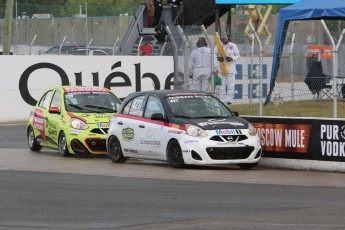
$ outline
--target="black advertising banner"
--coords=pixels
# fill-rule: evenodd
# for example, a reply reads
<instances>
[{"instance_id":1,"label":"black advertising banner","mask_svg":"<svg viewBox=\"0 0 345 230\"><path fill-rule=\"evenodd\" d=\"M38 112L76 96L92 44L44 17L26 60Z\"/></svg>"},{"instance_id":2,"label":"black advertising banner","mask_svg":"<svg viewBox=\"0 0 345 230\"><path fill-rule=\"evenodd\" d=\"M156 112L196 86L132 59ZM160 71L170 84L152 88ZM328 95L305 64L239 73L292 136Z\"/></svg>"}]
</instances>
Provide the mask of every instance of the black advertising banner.
<instances>
[{"instance_id":1,"label":"black advertising banner","mask_svg":"<svg viewBox=\"0 0 345 230\"><path fill-rule=\"evenodd\" d=\"M305 159L325 161L340 161L345 162L345 120L333 120L311 119L274 118L243 117L253 124L259 137L263 151L263 157L297 159Z\"/></svg>"}]
</instances>

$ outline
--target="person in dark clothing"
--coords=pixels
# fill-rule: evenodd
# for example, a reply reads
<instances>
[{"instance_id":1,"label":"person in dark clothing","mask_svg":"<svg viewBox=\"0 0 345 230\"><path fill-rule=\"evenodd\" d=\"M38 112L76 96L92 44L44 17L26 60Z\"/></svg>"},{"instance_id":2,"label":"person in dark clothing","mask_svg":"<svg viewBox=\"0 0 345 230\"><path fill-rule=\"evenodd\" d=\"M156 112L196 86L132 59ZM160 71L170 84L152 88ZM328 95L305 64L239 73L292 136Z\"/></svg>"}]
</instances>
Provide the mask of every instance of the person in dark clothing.
<instances>
[{"instance_id":1,"label":"person in dark clothing","mask_svg":"<svg viewBox=\"0 0 345 230\"><path fill-rule=\"evenodd\" d=\"M165 21L163 20L161 20L159 24L155 27L156 34L155 35L156 40L157 38L158 43L164 43L165 39L165 38L167 34L165 27Z\"/></svg>"},{"instance_id":2,"label":"person in dark clothing","mask_svg":"<svg viewBox=\"0 0 345 230\"><path fill-rule=\"evenodd\" d=\"M153 0L153 2L155 9L153 24L153 27L156 27L159 23L161 16L163 8L163 5L162 0Z\"/></svg>"},{"instance_id":3,"label":"person in dark clothing","mask_svg":"<svg viewBox=\"0 0 345 230\"><path fill-rule=\"evenodd\" d=\"M171 12L172 22L174 23L180 9L180 7L183 1L181 0L167 0L168 3L171 8Z\"/></svg>"}]
</instances>

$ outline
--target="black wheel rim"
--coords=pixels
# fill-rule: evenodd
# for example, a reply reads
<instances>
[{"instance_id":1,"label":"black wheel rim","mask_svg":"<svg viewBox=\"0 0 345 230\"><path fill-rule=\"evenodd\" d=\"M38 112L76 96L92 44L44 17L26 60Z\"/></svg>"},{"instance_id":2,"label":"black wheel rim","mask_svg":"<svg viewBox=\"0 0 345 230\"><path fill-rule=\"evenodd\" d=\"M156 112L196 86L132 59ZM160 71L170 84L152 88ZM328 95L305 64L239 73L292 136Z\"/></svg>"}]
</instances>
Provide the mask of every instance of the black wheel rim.
<instances>
[{"instance_id":1,"label":"black wheel rim","mask_svg":"<svg viewBox=\"0 0 345 230\"><path fill-rule=\"evenodd\" d=\"M172 160L176 163L178 163L182 161L182 156L180 146L177 144L173 144L171 147L170 155Z\"/></svg>"},{"instance_id":2,"label":"black wheel rim","mask_svg":"<svg viewBox=\"0 0 345 230\"><path fill-rule=\"evenodd\" d=\"M116 140L114 139L112 139L110 144L111 156L116 159L119 156L121 149L118 144Z\"/></svg>"},{"instance_id":3,"label":"black wheel rim","mask_svg":"<svg viewBox=\"0 0 345 230\"><path fill-rule=\"evenodd\" d=\"M62 134L60 137L59 146L60 153L64 154L66 151L67 145L67 141L65 135Z\"/></svg>"},{"instance_id":4,"label":"black wheel rim","mask_svg":"<svg viewBox=\"0 0 345 230\"><path fill-rule=\"evenodd\" d=\"M34 143L34 137L35 139L34 134L34 132L32 128L29 129L28 138L28 143L30 148L32 148Z\"/></svg>"}]
</instances>

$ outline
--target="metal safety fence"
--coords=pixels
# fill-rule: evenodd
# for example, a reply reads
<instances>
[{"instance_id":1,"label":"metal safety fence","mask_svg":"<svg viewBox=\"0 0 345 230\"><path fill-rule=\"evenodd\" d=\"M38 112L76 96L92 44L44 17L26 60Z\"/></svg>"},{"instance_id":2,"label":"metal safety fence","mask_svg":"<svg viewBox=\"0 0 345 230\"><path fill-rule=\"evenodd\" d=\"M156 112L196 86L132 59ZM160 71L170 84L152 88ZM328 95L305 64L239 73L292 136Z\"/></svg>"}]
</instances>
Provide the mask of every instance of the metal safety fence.
<instances>
[{"instance_id":1,"label":"metal safety fence","mask_svg":"<svg viewBox=\"0 0 345 230\"><path fill-rule=\"evenodd\" d=\"M230 107L243 115L283 116L294 117L336 117L345 118L345 109L344 105L345 89L345 42L343 38L344 20L313 20L291 21L287 29L285 41L279 61L279 66L274 88L270 91L272 81L271 77L274 53L275 31L277 23L277 16L271 16L267 23L271 33L269 41L267 34L259 33L255 34L258 25L252 25L254 29L248 29L248 15L232 15L232 20L230 40L236 44L239 50L241 57L236 63L234 102ZM98 16L88 16L83 12L79 12L79 6L75 6L70 12L75 12L76 16L69 13L70 17L55 17L50 14L47 18L17 16L13 24L12 48L15 54L43 54L49 49L62 44L68 45L104 47L108 49L109 54L115 54L116 46L120 44L133 19L135 10L131 13L128 9L120 8L114 15ZM160 45L160 55L173 55L175 73L174 84L176 89L189 88L191 83L188 63L191 52L196 48L196 43L200 37L204 37L212 52L210 64L212 68L211 87L210 91L219 96L213 80L215 71L214 64L215 59L214 50L215 45L213 33L215 29L213 25L206 29L202 26L167 26L168 35L164 44ZM221 19L221 27L225 28L226 14ZM0 34L4 29L4 20L0 20ZM90 5L89 12L94 11ZM263 104L269 98L269 103ZM20 8L19 12L25 10Z\"/></svg>"},{"instance_id":2,"label":"metal safety fence","mask_svg":"<svg viewBox=\"0 0 345 230\"><path fill-rule=\"evenodd\" d=\"M241 57L236 63L236 68L234 98L234 106L241 105L246 108L243 112L249 115L262 115L263 108L261 103L267 95L269 80L269 76L272 63L272 46L267 46L265 51L263 45L265 38L257 35L253 26L252 31L252 35L249 39L243 33L232 32L229 39L234 42L238 39L241 43L237 44ZM210 89L208 90L218 97L222 96L218 86L215 83L214 79L218 70L216 66L217 59L214 36L214 33L208 31L202 26L188 26L182 27L176 26L167 28L169 38L167 42L170 51L170 55L174 55L175 77L175 88L191 89L192 80L188 77L191 75L188 64L191 52L197 48L197 42L199 38L204 37L207 42L207 46L211 48L211 56L210 60L211 74L209 81Z\"/></svg>"},{"instance_id":3,"label":"metal safety fence","mask_svg":"<svg viewBox=\"0 0 345 230\"><path fill-rule=\"evenodd\" d=\"M307 112L309 117L345 117L344 97L345 95L345 68L344 64L345 52L345 41L343 40L345 20L304 20L302 21L291 21L287 29L287 34L280 60L278 72L271 98L271 102L276 105L285 105L280 115L285 116L298 116Z\"/></svg>"},{"instance_id":4,"label":"metal safety fence","mask_svg":"<svg viewBox=\"0 0 345 230\"><path fill-rule=\"evenodd\" d=\"M287 37L280 57L278 73L274 83L275 85L272 92L270 91L274 49L274 38L267 44L267 36L255 33L255 24L249 35L235 30L231 34L231 40L237 44L241 57L236 64L234 103L230 106L244 115L303 117L334 117L345 118L345 109L343 105L345 98L345 69L344 60L345 49L343 36L344 20L306 20L305 21L291 22L287 30ZM191 83L188 77L188 62L190 53L196 48L196 43L199 37L205 37L214 57L213 49L215 45L212 33L206 30L201 26L190 26L182 27L168 27L169 37L168 41L170 54L174 56L174 66L176 71L175 88L189 88ZM216 91L210 90L216 95ZM269 103L265 103L269 97ZM212 69L213 74L216 69Z\"/></svg>"},{"instance_id":5,"label":"metal safety fence","mask_svg":"<svg viewBox=\"0 0 345 230\"><path fill-rule=\"evenodd\" d=\"M68 46L85 46L103 47L110 55L123 38L138 8L138 4L124 5L110 5L64 4L39 5L33 4L15 3L12 24L11 48L15 54L25 55L30 54L43 54L50 48L61 45ZM0 18L0 33L3 34L5 26L5 20ZM4 19L5 5L0 5L0 17ZM0 44L4 43L1 36L0 38Z\"/></svg>"}]
</instances>

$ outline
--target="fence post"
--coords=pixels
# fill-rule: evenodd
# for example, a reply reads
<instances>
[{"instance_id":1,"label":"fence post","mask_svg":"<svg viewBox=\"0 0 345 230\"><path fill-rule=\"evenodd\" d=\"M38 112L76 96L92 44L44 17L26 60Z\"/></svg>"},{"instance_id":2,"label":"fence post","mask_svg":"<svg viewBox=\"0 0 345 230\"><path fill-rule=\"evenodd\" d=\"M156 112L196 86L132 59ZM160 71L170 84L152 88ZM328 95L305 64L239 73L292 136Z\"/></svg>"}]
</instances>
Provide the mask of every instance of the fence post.
<instances>
[{"instance_id":1,"label":"fence post","mask_svg":"<svg viewBox=\"0 0 345 230\"><path fill-rule=\"evenodd\" d=\"M33 39L30 45L29 51L29 55L31 55L31 52L32 46L37 37L37 34L36 34Z\"/></svg>"},{"instance_id":2,"label":"fence post","mask_svg":"<svg viewBox=\"0 0 345 230\"><path fill-rule=\"evenodd\" d=\"M213 50L214 45L211 42L211 41L208 36L208 33L205 27L203 26L205 25L202 25L200 26L209 45L210 45L211 55L211 80L210 78L211 82L211 91L212 95L215 95L215 91L214 80L213 81L215 69L214 68L214 48Z\"/></svg>"},{"instance_id":3,"label":"fence post","mask_svg":"<svg viewBox=\"0 0 345 230\"><path fill-rule=\"evenodd\" d=\"M61 50L64 43L66 39L66 36L64 36L62 43L60 45L58 54L60 55L61 54Z\"/></svg>"},{"instance_id":4,"label":"fence post","mask_svg":"<svg viewBox=\"0 0 345 230\"><path fill-rule=\"evenodd\" d=\"M262 101L263 97L262 93L263 89L263 81L262 77L263 69L263 49L261 41L252 24L250 22L249 24L250 28L256 40L258 41L260 50L259 59L260 66L259 83L259 105L260 107L259 112L259 116L262 116L262 109L263 103ZM252 93L251 91L250 94Z\"/></svg>"},{"instance_id":5,"label":"fence post","mask_svg":"<svg viewBox=\"0 0 345 230\"><path fill-rule=\"evenodd\" d=\"M290 77L291 89L292 96L292 100L293 102L295 97L294 94L294 73L293 56L295 40L295 33L293 33L292 36L291 46L290 53L290 65L291 73Z\"/></svg>"},{"instance_id":6,"label":"fence post","mask_svg":"<svg viewBox=\"0 0 345 230\"><path fill-rule=\"evenodd\" d=\"M253 83L253 66L254 62L253 64L254 52L254 45L255 41L254 37L251 37L251 50L250 67L249 74L248 78L250 79L249 91L248 95L250 100L250 103L252 103L252 99Z\"/></svg>"},{"instance_id":7,"label":"fence post","mask_svg":"<svg viewBox=\"0 0 345 230\"><path fill-rule=\"evenodd\" d=\"M182 40L184 44L184 78L184 89L188 89L189 87L189 70L188 66L189 54L189 44L187 39L183 31L183 30L179 24L177 27L179 34L182 38Z\"/></svg>"},{"instance_id":8,"label":"fence post","mask_svg":"<svg viewBox=\"0 0 345 230\"><path fill-rule=\"evenodd\" d=\"M333 69L332 73L333 85L333 118L337 118L337 88L336 90L337 85L336 81L337 71L337 52L335 44L333 38L330 33L323 19L322 18L321 22L326 32L326 33L330 40L332 45L332 65Z\"/></svg>"},{"instance_id":9,"label":"fence post","mask_svg":"<svg viewBox=\"0 0 345 230\"><path fill-rule=\"evenodd\" d=\"M178 74L178 48L175 40L169 27L170 26L166 26L166 31L168 35L172 45L173 56L174 70L174 89L182 89L180 88L181 82L179 81Z\"/></svg>"}]
</instances>

